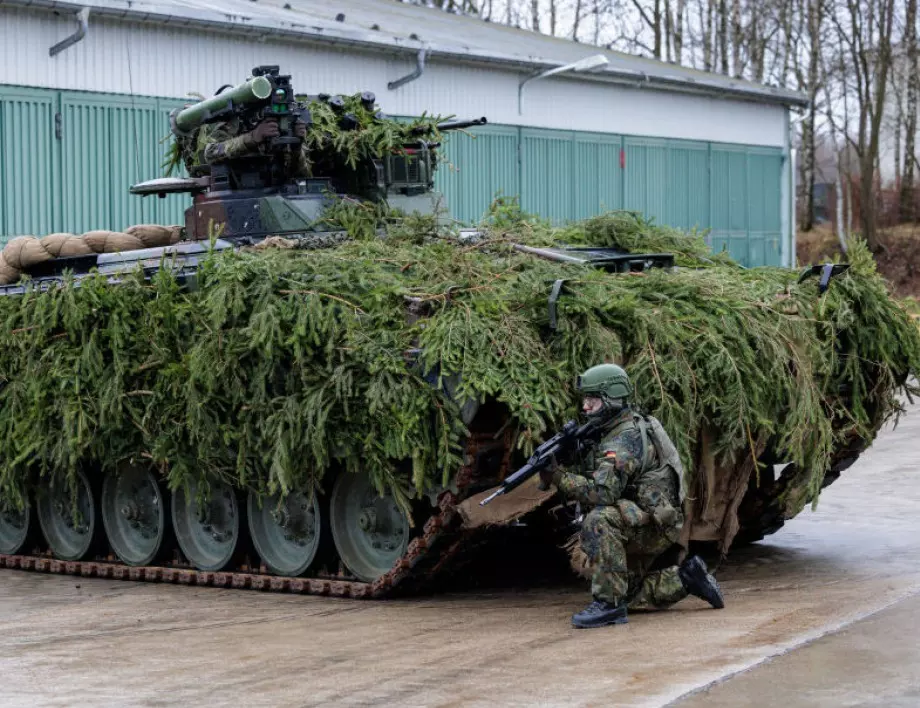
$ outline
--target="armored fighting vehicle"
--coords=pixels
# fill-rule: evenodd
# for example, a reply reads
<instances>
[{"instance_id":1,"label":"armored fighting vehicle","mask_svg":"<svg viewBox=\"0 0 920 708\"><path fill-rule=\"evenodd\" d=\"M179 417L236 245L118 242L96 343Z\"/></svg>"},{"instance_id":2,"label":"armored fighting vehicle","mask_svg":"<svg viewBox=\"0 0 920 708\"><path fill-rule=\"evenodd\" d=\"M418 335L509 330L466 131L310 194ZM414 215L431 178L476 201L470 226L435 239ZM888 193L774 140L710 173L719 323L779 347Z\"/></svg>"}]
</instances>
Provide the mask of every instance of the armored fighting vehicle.
<instances>
[{"instance_id":1,"label":"armored fighting vehicle","mask_svg":"<svg viewBox=\"0 0 920 708\"><path fill-rule=\"evenodd\" d=\"M174 436L203 416L219 427L249 426L253 437L295 399L281 396L252 417L248 402L222 407L181 397L181 381L165 392L157 388L192 357L183 342L167 344L131 369L132 390L119 392L116 406L133 424L116 433L123 420L77 422L65 415L61 435L79 437L88 424L109 448L79 443L89 457L77 461L70 475L56 475L48 460L61 460L61 448L30 441L0 475L0 566L101 577L367 597L382 597L400 586L417 586L437 576L481 528L536 518L569 529L578 514L560 506L552 491L526 485L482 511L478 503L521 462L534 431L531 403L521 412L491 384L492 395L471 395L454 357L428 358L439 318L463 311L462 293L480 292L507 275L534 268L534 283L548 277L543 294L534 297L524 277L525 297L510 310L526 312L548 350L573 335L569 323L582 316L571 294L577 288L631 287L647 278L687 279L687 264L675 269L675 252L629 246L588 230L588 243L570 244L508 238L498 226L488 233L453 233L458 264L483 252L491 270L488 280L429 294L409 287L381 295L381 286L419 269L416 260L395 258L403 246L371 245L365 262L384 273L379 283L356 284L354 290L401 308L398 319L385 319L378 336L407 323L412 337L397 338L403 376L431 387L434 404L420 414L395 401L366 419L407 416L405 425L435 440L429 429L454 434L447 473L407 494L399 482L381 483L360 460L348 467L334 425L313 421L325 434L320 451L327 472L316 485L291 484L285 471L315 462L287 458L316 449L300 443L314 428L270 428L287 439L285 453L262 464L271 483L245 479L246 437L223 432L239 463L176 483L167 468L201 444L201 460L184 459L186 466L211 465L204 448L215 440L185 441L186 451L156 449L150 429L172 415ZM486 120L400 124L377 112L373 95L297 97L279 67L257 67L249 81L172 114L171 126L189 176L157 179L132 186L135 195L153 197L182 192L192 197L182 229L136 228L160 244L111 252L58 237L53 254L32 265L16 260L28 278L0 286L0 306L16 297L28 305L60 293L91 289L97 296L147 283L163 300L213 287L214 273L228 267L219 256L243 250L255 257L280 244L272 259L333 252L353 239L347 224L330 217L345 203L434 216L442 205L433 184L442 132L485 124ZM701 493L688 500L684 542L715 542L726 553L733 539L754 540L775 530L817 493L790 505L788 496L802 486L801 471L782 451L801 442L749 432L748 456L716 455L712 419L687 445ZM884 389L861 414L863 425L832 412L834 448L820 460L826 484L852 464L890 413L890 388L903 385L913 353L895 354L898 382L889 381L890 367L867 375ZM329 275L313 271L293 285L273 285L272 293L292 300L290 337L301 347L323 349L304 318L318 311L306 298L326 297L329 318L352 317L357 331L373 322L344 285L325 293ZM247 153L212 162L196 161L214 125L232 121L240 134L270 120L278 125L277 135ZM818 274L822 294L841 268L804 273L802 283L777 275L777 301L805 308ZM403 479L423 478L434 453L395 445L405 459L392 463ZM67 318L50 326L46 351L93 336ZM279 361L259 389L290 387L290 375L315 378L303 363ZM29 396L10 383L25 372L9 370L0 389L0 405L14 406ZM122 450L105 466L99 461L126 436L150 441L148 449ZM372 463L396 454L371 440L353 440ZM168 411L127 408L158 397L179 396ZM114 348L99 354L99 377L110 376L119 355ZM217 341L228 332L201 319L201 341ZM377 125L390 132L390 143L360 138ZM505 376L502 387L529 386L527 373ZM499 361L507 354L498 331L489 336ZM29 338L45 326L25 323L13 331ZM342 252L343 269L355 266L355 251ZM439 242L423 253L449 258ZM250 282L242 271L236 280L242 293ZM558 418L551 405L543 402L545 419ZM27 359L0 358L5 366L18 366ZM260 346L258 355L271 359L272 345ZM457 421L432 422L447 410ZM559 372L580 364L559 360ZM396 373L381 378L397 389ZM846 392L833 405L846 410ZM91 366L71 356L68 366ZM234 371L215 376L241 381ZM297 172L302 156L312 168ZM688 264L709 267L707 258ZM330 363L329 378L341 372Z\"/></svg>"}]
</instances>

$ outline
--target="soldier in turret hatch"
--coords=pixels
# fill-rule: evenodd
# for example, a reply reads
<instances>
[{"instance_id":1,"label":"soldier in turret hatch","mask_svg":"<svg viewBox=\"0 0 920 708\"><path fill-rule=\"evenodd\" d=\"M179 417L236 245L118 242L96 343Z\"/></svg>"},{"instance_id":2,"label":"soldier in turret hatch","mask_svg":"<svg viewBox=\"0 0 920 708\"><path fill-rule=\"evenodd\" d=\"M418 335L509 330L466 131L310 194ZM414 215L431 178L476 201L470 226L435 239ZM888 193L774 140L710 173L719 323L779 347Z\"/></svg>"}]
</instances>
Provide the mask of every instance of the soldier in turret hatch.
<instances>
[{"instance_id":1,"label":"soldier in turret hatch","mask_svg":"<svg viewBox=\"0 0 920 708\"><path fill-rule=\"evenodd\" d=\"M600 364L578 376L577 388L582 395L584 415L601 420L605 434L585 462L583 472L549 468L540 473L545 485L552 481L564 497L577 501L588 509L580 534L581 549L593 571L592 585L593 603L571 618L575 628L588 628L627 622L627 609L663 609L692 594L703 599L716 609L724 606L720 588L700 557L692 556L679 565L662 562L678 543L683 522L682 504L684 496L682 464L672 442L657 419L635 412L629 404L633 389L625 370L613 364Z\"/></svg>"},{"instance_id":2,"label":"soldier in turret hatch","mask_svg":"<svg viewBox=\"0 0 920 708\"><path fill-rule=\"evenodd\" d=\"M268 154L269 144L272 139L281 136L280 128L277 120L266 118L259 123L250 131L246 132L239 117L234 116L228 120L204 126L198 139L199 164L218 164L234 159ZM311 173L308 151L304 142L306 137L307 125L298 119L293 126L294 136L300 138L302 142L299 148L295 148L283 157L290 161L288 167L288 175L292 177L310 177Z\"/></svg>"}]
</instances>

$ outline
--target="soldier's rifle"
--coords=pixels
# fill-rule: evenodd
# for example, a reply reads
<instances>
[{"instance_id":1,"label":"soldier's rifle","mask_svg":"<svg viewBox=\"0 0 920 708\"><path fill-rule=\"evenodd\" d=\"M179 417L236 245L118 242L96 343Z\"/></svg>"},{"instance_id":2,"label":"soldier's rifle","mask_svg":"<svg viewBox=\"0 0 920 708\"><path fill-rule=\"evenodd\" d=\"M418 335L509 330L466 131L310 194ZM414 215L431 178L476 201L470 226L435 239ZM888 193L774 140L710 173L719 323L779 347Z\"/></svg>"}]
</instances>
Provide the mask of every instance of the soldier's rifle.
<instances>
[{"instance_id":1,"label":"soldier's rifle","mask_svg":"<svg viewBox=\"0 0 920 708\"><path fill-rule=\"evenodd\" d=\"M497 490L480 502L480 506L485 506L496 498L515 489L532 477L555 464L569 464L579 457L588 443L596 442L604 431L600 420L591 419L581 425L574 420L567 421L557 434L539 446L525 464L512 474L505 478Z\"/></svg>"}]
</instances>

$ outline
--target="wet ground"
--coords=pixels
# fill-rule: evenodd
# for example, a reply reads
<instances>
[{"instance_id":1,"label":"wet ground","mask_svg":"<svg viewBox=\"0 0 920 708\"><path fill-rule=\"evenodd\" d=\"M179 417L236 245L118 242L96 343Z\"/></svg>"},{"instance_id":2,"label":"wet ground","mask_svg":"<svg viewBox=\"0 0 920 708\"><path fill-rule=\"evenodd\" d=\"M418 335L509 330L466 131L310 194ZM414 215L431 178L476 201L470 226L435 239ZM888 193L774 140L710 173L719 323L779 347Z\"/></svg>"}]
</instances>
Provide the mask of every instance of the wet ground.
<instances>
[{"instance_id":1,"label":"wet ground","mask_svg":"<svg viewBox=\"0 0 920 708\"><path fill-rule=\"evenodd\" d=\"M823 495L817 512L804 512L776 535L735 554L719 571L728 606L718 612L691 598L668 612L632 616L629 625L590 631L571 630L568 616L588 601L587 588L575 581L522 590L471 591L381 603L82 579L0 571L0 705L37 705L359 705L457 706L461 705L718 706L920 706L920 516L920 409L917 405L896 430L884 432L873 448Z\"/></svg>"}]
</instances>

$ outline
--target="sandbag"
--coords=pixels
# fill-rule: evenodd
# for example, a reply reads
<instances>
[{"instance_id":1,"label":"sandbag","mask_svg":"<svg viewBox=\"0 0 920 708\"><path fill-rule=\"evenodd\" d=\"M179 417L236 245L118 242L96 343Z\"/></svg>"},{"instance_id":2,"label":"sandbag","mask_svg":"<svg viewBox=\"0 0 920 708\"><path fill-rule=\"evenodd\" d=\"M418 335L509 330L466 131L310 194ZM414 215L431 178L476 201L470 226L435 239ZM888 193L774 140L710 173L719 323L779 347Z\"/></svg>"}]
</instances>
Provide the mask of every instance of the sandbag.
<instances>
[{"instance_id":1,"label":"sandbag","mask_svg":"<svg viewBox=\"0 0 920 708\"><path fill-rule=\"evenodd\" d=\"M6 284L14 282L20 277L21 271L18 269L11 266L6 260L2 252L0 252L0 284Z\"/></svg>"},{"instance_id":2,"label":"sandbag","mask_svg":"<svg viewBox=\"0 0 920 708\"><path fill-rule=\"evenodd\" d=\"M178 226L164 226L149 224L131 226L124 232L97 230L84 233L80 236L68 233L53 233L39 239L33 236L19 236L7 243L0 255L0 284L14 283L30 268L55 258L91 255L95 253L109 253L171 245L181 240L182 227Z\"/></svg>"},{"instance_id":3,"label":"sandbag","mask_svg":"<svg viewBox=\"0 0 920 708\"><path fill-rule=\"evenodd\" d=\"M141 224L132 226L125 230L125 233L139 239L145 248L156 247L174 244L180 240L181 232L181 227L177 226L165 226L153 224Z\"/></svg>"},{"instance_id":4,"label":"sandbag","mask_svg":"<svg viewBox=\"0 0 920 708\"><path fill-rule=\"evenodd\" d=\"M296 248L297 244L296 241L279 236L269 236L250 248L253 250L259 251L273 248L290 250Z\"/></svg>"},{"instance_id":5,"label":"sandbag","mask_svg":"<svg viewBox=\"0 0 920 708\"><path fill-rule=\"evenodd\" d=\"M32 236L21 236L13 239L5 246L3 252L7 263L12 267L21 271L52 259L52 255L45 250L38 239Z\"/></svg>"},{"instance_id":6,"label":"sandbag","mask_svg":"<svg viewBox=\"0 0 920 708\"><path fill-rule=\"evenodd\" d=\"M93 253L92 249L77 235L69 233L56 233L45 236L41 240L42 246L54 257L71 257L89 255Z\"/></svg>"},{"instance_id":7,"label":"sandbag","mask_svg":"<svg viewBox=\"0 0 920 708\"><path fill-rule=\"evenodd\" d=\"M90 246L95 253L109 253L142 248L144 247L143 242L138 238L123 232L117 232L102 230L96 230L84 233L82 237L85 242Z\"/></svg>"}]
</instances>

